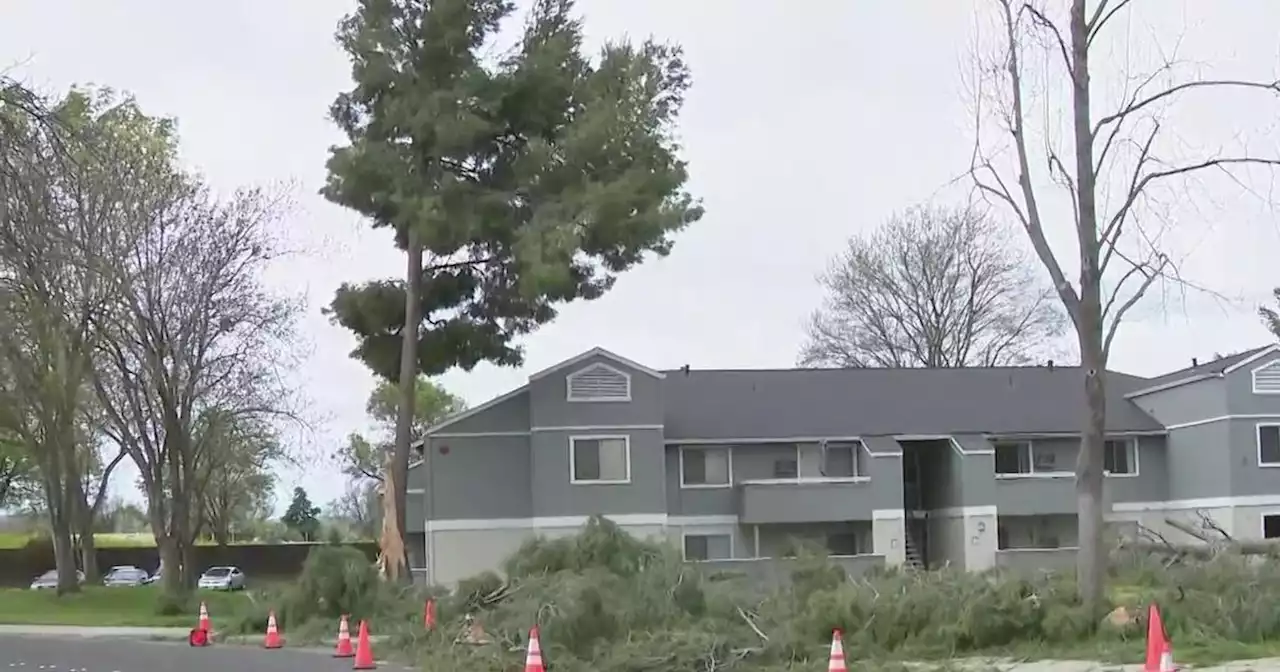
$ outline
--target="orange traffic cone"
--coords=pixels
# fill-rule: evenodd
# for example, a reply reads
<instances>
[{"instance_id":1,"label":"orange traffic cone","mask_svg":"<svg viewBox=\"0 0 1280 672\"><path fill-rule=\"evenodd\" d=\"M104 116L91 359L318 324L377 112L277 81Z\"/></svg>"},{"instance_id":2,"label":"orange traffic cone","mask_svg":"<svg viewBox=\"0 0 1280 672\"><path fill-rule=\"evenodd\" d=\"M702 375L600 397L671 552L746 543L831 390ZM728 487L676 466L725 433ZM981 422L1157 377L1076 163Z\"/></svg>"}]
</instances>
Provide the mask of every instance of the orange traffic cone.
<instances>
[{"instance_id":1,"label":"orange traffic cone","mask_svg":"<svg viewBox=\"0 0 1280 672\"><path fill-rule=\"evenodd\" d=\"M1144 664L1144 672L1174 672L1175 668L1173 661L1171 644L1166 635L1158 608L1154 603L1149 608L1147 641L1146 646L1146 658Z\"/></svg>"},{"instance_id":2,"label":"orange traffic cone","mask_svg":"<svg viewBox=\"0 0 1280 672\"><path fill-rule=\"evenodd\" d=\"M434 630L436 623L436 605L434 599L428 599L425 604L424 613L424 621L425 629L429 631Z\"/></svg>"},{"instance_id":3,"label":"orange traffic cone","mask_svg":"<svg viewBox=\"0 0 1280 672\"><path fill-rule=\"evenodd\" d=\"M843 649L842 636L842 631L836 628L833 632L828 665L828 672L847 672L847 668Z\"/></svg>"},{"instance_id":4,"label":"orange traffic cone","mask_svg":"<svg viewBox=\"0 0 1280 672\"><path fill-rule=\"evenodd\" d=\"M284 641L280 635L278 630L276 618L273 609L269 614L263 647L267 649L277 649L284 647Z\"/></svg>"},{"instance_id":5,"label":"orange traffic cone","mask_svg":"<svg viewBox=\"0 0 1280 672\"><path fill-rule=\"evenodd\" d=\"M204 602L200 602L198 628L199 629L207 633L212 631L211 623L206 605Z\"/></svg>"},{"instance_id":6,"label":"orange traffic cone","mask_svg":"<svg viewBox=\"0 0 1280 672\"><path fill-rule=\"evenodd\" d=\"M541 654L538 629L536 625L530 630L527 650L527 654L525 666L525 672L545 672Z\"/></svg>"},{"instance_id":7,"label":"orange traffic cone","mask_svg":"<svg viewBox=\"0 0 1280 672\"><path fill-rule=\"evenodd\" d=\"M366 621L361 621L358 634L358 639L353 668L355 670L366 670L377 669L373 656L370 643L368 626Z\"/></svg>"},{"instance_id":8,"label":"orange traffic cone","mask_svg":"<svg viewBox=\"0 0 1280 672\"><path fill-rule=\"evenodd\" d=\"M337 645L333 657L338 658L349 658L354 656L355 652L350 637L348 623L348 616L345 614L341 616L339 628Z\"/></svg>"}]
</instances>

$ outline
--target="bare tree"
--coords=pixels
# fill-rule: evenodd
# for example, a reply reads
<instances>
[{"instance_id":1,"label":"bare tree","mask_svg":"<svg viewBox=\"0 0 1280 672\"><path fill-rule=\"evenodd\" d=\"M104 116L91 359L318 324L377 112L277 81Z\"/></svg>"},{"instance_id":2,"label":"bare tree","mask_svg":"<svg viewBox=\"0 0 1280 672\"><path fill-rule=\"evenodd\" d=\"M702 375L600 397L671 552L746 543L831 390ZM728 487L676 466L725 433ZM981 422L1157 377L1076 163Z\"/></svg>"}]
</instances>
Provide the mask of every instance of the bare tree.
<instances>
[{"instance_id":1,"label":"bare tree","mask_svg":"<svg viewBox=\"0 0 1280 672\"><path fill-rule=\"evenodd\" d=\"M799 363L804 366L870 367L946 367L1023 365L1054 354L1067 322L1056 300L1054 290L1041 280L1033 260L1011 241L1006 230L976 210L917 207L895 216L870 235L850 238L846 248L819 279L826 292L824 305L812 315Z\"/></svg>"},{"instance_id":2,"label":"bare tree","mask_svg":"<svg viewBox=\"0 0 1280 672\"><path fill-rule=\"evenodd\" d=\"M1120 72L1124 87L1113 109L1097 112L1090 82L1099 78L1091 58L1108 31L1141 3L1131 0L1074 0L1050 3L1046 0L991 0L999 18L997 59L981 68L979 130L970 170L977 192L1015 218L1028 236L1075 328L1083 370L1087 410L1076 472L1079 534L1078 582L1083 604L1096 611L1103 603L1106 552L1103 542L1103 449L1105 437L1106 369L1111 345L1124 318L1159 279L1181 282L1173 259L1160 241L1164 213L1153 207L1156 188L1174 186L1184 198L1188 179L1211 171L1230 176L1234 170L1280 165L1280 160L1242 153L1185 157L1185 145L1164 134L1171 107L1191 96L1210 96L1230 90L1275 95L1277 82L1202 78L1170 58L1147 73ZM1055 252L1045 232L1062 209L1070 212L1076 250ZM1065 109L1068 142L1060 150L1053 127L1036 132L1034 122ZM1052 208L1044 178L1071 207ZM1073 285L1063 262L1079 261L1078 278ZM1047 100L1055 86L1064 91L1064 102Z\"/></svg>"},{"instance_id":3,"label":"bare tree","mask_svg":"<svg viewBox=\"0 0 1280 672\"><path fill-rule=\"evenodd\" d=\"M95 384L107 417L108 431L138 466L160 555L166 591L179 592L189 588L194 578L193 547L204 516L201 505L212 469L220 458L216 432L201 430L211 413L228 422L274 422L290 415L293 396L282 377L295 360L291 349L299 304L273 295L264 284L263 273L279 251L271 233L284 209L280 201L259 191L243 191L220 201L198 179L177 175L170 183L158 184L154 204L129 246L121 251L114 282L115 300L105 321L110 338L104 338L96 357Z\"/></svg>"}]
</instances>

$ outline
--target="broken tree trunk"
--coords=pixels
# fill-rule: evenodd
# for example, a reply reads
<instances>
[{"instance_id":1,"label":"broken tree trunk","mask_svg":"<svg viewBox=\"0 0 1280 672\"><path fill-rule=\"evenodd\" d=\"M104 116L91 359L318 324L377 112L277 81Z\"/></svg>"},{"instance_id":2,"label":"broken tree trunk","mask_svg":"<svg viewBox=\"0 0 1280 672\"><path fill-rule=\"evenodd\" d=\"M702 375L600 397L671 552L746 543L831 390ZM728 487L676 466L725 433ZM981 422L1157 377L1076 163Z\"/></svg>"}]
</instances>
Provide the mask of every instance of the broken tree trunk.
<instances>
[{"instance_id":1,"label":"broken tree trunk","mask_svg":"<svg viewBox=\"0 0 1280 672\"><path fill-rule=\"evenodd\" d=\"M382 529L379 543L380 553L377 561L380 573L388 580L398 582L405 573L405 551L397 514L395 491L395 478L392 463L395 454L390 452L384 470L383 492L382 497L383 516Z\"/></svg>"}]
</instances>

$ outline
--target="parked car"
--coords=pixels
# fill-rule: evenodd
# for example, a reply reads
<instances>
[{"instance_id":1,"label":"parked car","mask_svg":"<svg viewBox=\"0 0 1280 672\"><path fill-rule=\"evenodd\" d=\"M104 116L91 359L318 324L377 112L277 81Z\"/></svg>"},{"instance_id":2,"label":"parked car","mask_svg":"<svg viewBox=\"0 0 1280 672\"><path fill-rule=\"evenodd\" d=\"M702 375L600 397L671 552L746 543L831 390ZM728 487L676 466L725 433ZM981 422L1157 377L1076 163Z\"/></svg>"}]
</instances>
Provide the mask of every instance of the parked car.
<instances>
[{"instance_id":1,"label":"parked car","mask_svg":"<svg viewBox=\"0 0 1280 672\"><path fill-rule=\"evenodd\" d=\"M231 591L244 589L246 581L245 575L238 567L230 566L218 566L209 568L199 577L197 585L200 589L223 590Z\"/></svg>"},{"instance_id":2,"label":"parked car","mask_svg":"<svg viewBox=\"0 0 1280 672\"><path fill-rule=\"evenodd\" d=\"M104 576L103 585L110 587L131 587L143 585L147 583L150 577L146 571L134 566L114 566Z\"/></svg>"},{"instance_id":3,"label":"parked car","mask_svg":"<svg viewBox=\"0 0 1280 672\"><path fill-rule=\"evenodd\" d=\"M58 584L58 571L55 569L48 571L34 579L30 587L33 590L56 589ZM76 575L79 583L85 582L85 574L77 569Z\"/></svg>"}]
</instances>

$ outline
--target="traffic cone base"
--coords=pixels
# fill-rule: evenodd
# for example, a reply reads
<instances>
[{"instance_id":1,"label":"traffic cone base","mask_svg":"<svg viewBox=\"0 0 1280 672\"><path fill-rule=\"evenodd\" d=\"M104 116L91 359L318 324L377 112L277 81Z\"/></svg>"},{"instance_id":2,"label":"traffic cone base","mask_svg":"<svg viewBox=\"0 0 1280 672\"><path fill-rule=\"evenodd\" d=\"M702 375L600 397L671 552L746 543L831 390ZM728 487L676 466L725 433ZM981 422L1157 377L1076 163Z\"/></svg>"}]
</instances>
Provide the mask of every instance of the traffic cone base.
<instances>
[{"instance_id":1,"label":"traffic cone base","mask_svg":"<svg viewBox=\"0 0 1280 672\"><path fill-rule=\"evenodd\" d=\"M342 615L340 622L337 644L333 656L336 658L350 658L356 656L349 633L348 616Z\"/></svg>"},{"instance_id":2,"label":"traffic cone base","mask_svg":"<svg viewBox=\"0 0 1280 672\"><path fill-rule=\"evenodd\" d=\"M376 669L376 664L372 654L367 621L361 621L359 630L356 650L353 667L354 670L367 670Z\"/></svg>"},{"instance_id":3,"label":"traffic cone base","mask_svg":"<svg viewBox=\"0 0 1280 672\"><path fill-rule=\"evenodd\" d=\"M284 642L279 633L276 618L273 610L269 615L263 647L267 649L278 649L284 647Z\"/></svg>"}]
</instances>

